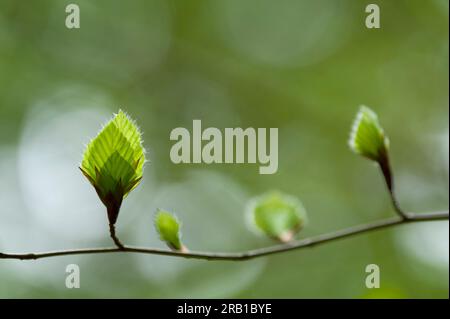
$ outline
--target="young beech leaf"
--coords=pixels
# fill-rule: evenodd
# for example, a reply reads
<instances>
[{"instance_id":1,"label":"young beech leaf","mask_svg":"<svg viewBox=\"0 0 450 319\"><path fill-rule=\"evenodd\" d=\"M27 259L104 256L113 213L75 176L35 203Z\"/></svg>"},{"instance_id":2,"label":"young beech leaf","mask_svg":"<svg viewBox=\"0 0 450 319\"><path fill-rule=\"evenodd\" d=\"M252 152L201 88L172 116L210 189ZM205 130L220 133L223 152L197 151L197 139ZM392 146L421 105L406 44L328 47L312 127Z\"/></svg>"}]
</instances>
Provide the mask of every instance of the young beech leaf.
<instances>
[{"instance_id":1,"label":"young beech leaf","mask_svg":"<svg viewBox=\"0 0 450 319\"><path fill-rule=\"evenodd\" d=\"M306 212L301 202L297 198L277 192L271 192L257 197L251 200L248 206L248 213L251 219L251 223L260 231L270 237L283 242L290 241L298 231L302 229L306 222Z\"/></svg>"},{"instance_id":2,"label":"young beech leaf","mask_svg":"<svg viewBox=\"0 0 450 319\"><path fill-rule=\"evenodd\" d=\"M171 249L184 251L185 249L181 242L180 237L180 224L176 218L167 211L159 210L158 211L155 217L155 225L156 229L160 236L161 240L166 242L166 243Z\"/></svg>"},{"instance_id":3,"label":"young beech leaf","mask_svg":"<svg viewBox=\"0 0 450 319\"><path fill-rule=\"evenodd\" d=\"M361 106L353 124L349 140L349 145L352 151L372 160L380 163L385 161L388 155L389 141L383 129L379 123L377 115L369 108L365 106Z\"/></svg>"},{"instance_id":4,"label":"young beech leaf","mask_svg":"<svg viewBox=\"0 0 450 319\"><path fill-rule=\"evenodd\" d=\"M142 177L145 158L145 151L142 145L141 134L135 123L121 109L102 129L94 139L90 141L85 150L80 169L95 189L100 199L107 208L110 225L115 223L117 219L123 198L133 189L138 185Z\"/></svg>"}]
</instances>

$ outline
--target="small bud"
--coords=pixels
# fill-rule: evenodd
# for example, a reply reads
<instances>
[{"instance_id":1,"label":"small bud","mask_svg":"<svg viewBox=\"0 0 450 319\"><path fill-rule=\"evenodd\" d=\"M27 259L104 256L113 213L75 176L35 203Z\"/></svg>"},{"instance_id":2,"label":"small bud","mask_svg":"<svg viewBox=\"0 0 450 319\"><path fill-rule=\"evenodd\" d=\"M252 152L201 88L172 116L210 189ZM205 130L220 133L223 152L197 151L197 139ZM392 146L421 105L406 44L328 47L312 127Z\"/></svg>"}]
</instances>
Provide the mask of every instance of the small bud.
<instances>
[{"instance_id":1,"label":"small bud","mask_svg":"<svg viewBox=\"0 0 450 319\"><path fill-rule=\"evenodd\" d=\"M171 249L181 251L188 251L181 242L180 237L181 237L180 232L180 224L178 220L170 213L162 210L158 210L155 217L155 225L156 229L160 236L161 240L166 242L166 243Z\"/></svg>"},{"instance_id":2,"label":"small bud","mask_svg":"<svg viewBox=\"0 0 450 319\"><path fill-rule=\"evenodd\" d=\"M145 159L145 151L142 146L141 135L137 126L123 111L119 110L112 120L109 121L98 134L86 147L80 169L85 176L94 187L100 199L107 209L110 225L114 225L117 219L123 198L132 190L137 186L142 178Z\"/></svg>"},{"instance_id":3,"label":"small bud","mask_svg":"<svg viewBox=\"0 0 450 319\"><path fill-rule=\"evenodd\" d=\"M352 151L363 156L379 163L385 162L387 161L389 145L389 140L385 134L383 129L379 123L377 115L369 108L365 106L361 106L359 111L353 124L349 140L349 145Z\"/></svg>"},{"instance_id":4,"label":"small bud","mask_svg":"<svg viewBox=\"0 0 450 319\"><path fill-rule=\"evenodd\" d=\"M293 239L296 234L301 230L306 223L306 212L300 200L294 197L277 192L271 192L257 197L251 200L248 206L247 212L249 215L251 222L259 231L272 238L283 242L287 242Z\"/></svg>"}]
</instances>

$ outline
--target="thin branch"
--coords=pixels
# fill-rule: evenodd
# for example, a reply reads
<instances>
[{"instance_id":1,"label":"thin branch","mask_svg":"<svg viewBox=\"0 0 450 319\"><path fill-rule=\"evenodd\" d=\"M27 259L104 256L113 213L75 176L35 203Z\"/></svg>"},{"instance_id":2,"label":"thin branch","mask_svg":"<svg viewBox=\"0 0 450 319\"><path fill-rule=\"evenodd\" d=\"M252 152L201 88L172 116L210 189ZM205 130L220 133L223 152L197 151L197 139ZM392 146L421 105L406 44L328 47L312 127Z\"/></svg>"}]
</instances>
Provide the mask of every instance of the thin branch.
<instances>
[{"instance_id":1,"label":"thin branch","mask_svg":"<svg viewBox=\"0 0 450 319\"><path fill-rule=\"evenodd\" d=\"M155 248L138 247L125 245L120 241L116 235L114 223L117 217L120 206L116 207L117 213L111 215L110 210L108 208L109 228L111 237L117 247L76 249L34 253L4 253L0 252L0 259L34 260L59 256L105 253L136 253L160 255L187 258L209 260L217 260L240 261L296 250L319 245L357 235L408 223L432 221L445 220L449 220L449 211L444 211L425 213L410 213L403 211L398 202L394 190L393 177L388 157L386 155L383 160L378 162L386 183L392 205L397 214L397 216L347 228L324 234L299 240L295 240L285 243L273 246L241 252L230 253L214 252L201 252L182 250L179 251Z\"/></svg>"},{"instance_id":2,"label":"thin branch","mask_svg":"<svg viewBox=\"0 0 450 319\"><path fill-rule=\"evenodd\" d=\"M54 251L50 252L14 254L0 253L0 259L8 259L31 260L60 256L88 254L107 253L133 253L152 254L188 258L210 260L218 260L241 261L294 250L298 250L323 244L337 240L377 230L385 229L394 226L408 223L432 221L445 220L449 219L449 211L443 211L441 212L436 212L416 214L409 213L406 218L397 216L332 232L279 245L259 249L249 250L244 252L230 253L196 252L192 251L186 252L166 250L162 249L137 247L124 245L123 248L110 247L106 248L94 248Z\"/></svg>"},{"instance_id":3,"label":"thin branch","mask_svg":"<svg viewBox=\"0 0 450 319\"><path fill-rule=\"evenodd\" d=\"M109 226L110 236L117 247L122 250L125 248L125 245L120 241L116 235L115 226L114 224L110 223L109 222Z\"/></svg>"},{"instance_id":4,"label":"thin branch","mask_svg":"<svg viewBox=\"0 0 450 319\"><path fill-rule=\"evenodd\" d=\"M394 185L394 177L392 172L389 158L386 153L378 163L386 184L387 189L390 197L391 202L396 213L403 219L409 219L408 213L403 210L400 206L395 192Z\"/></svg>"}]
</instances>

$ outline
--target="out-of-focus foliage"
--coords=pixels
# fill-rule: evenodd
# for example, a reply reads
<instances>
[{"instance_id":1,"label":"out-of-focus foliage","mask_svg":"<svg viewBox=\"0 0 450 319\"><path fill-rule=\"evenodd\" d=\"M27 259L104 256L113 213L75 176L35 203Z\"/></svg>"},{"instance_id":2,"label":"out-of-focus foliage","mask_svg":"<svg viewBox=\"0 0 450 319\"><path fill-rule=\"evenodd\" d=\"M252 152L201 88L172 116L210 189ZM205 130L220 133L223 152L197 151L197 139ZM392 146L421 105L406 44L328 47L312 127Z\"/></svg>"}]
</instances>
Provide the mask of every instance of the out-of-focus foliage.
<instances>
[{"instance_id":1,"label":"out-of-focus foliage","mask_svg":"<svg viewBox=\"0 0 450 319\"><path fill-rule=\"evenodd\" d=\"M271 238L282 241L288 241L292 239L296 233L302 229L306 222L306 212L301 203L297 198L277 192L271 192L252 199L247 208L250 219L250 223L263 233Z\"/></svg>"},{"instance_id":2,"label":"out-of-focus foliage","mask_svg":"<svg viewBox=\"0 0 450 319\"><path fill-rule=\"evenodd\" d=\"M393 215L381 174L371 163L355 158L346 145L348 131L359 104L369 105L378 115L391 141L390 155L400 204L408 211L442 210L448 207L448 0L379 0L382 29L367 29L364 24L366 0L210 0L177 1L173 0L92 1L79 0L81 29L65 28L65 6L75 1L46 0L34 1L0 0L0 206L0 250L22 252L111 245L103 206L77 168L86 143L97 133L100 125L121 107L138 121L149 156L141 185L128 195L116 226L119 238L129 244L165 247L152 227L155 209L165 207L183 221L183 239L192 250L237 251L274 244L271 240L249 232L244 221L246 201L273 188L300 197L308 211L308 226L299 234L301 238ZM306 250L241 263L211 262L129 254L74 256L31 262L0 260L0 297L343 297L448 297L448 221L421 225L411 225L355 237ZM170 160L170 131L176 127L191 128L193 119L201 119L203 127L279 127L279 169L275 175L259 175L252 165L175 165ZM381 290L376 293L365 288L365 266L375 262L381 269ZM66 264L77 263L81 270L81 289L68 290L64 285Z\"/></svg>"}]
</instances>

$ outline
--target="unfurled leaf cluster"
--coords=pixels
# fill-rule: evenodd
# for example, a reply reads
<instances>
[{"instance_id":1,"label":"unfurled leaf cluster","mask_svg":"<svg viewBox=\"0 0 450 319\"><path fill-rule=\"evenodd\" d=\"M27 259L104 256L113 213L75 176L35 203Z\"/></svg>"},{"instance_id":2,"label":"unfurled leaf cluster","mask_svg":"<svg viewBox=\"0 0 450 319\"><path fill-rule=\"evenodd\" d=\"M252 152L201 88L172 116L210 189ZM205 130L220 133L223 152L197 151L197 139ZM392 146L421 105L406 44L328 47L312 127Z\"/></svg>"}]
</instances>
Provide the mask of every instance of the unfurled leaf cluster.
<instances>
[{"instance_id":1,"label":"unfurled leaf cluster","mask_svg":"<svg viewBox=\"0 0 450 319\"><path fill-rule=\"evenodd\" d=\"M103 128L95 138L87 145L81 165L80 169L95 189L99 197L108 210L108 215L110 223L115 224L123 198L138 185L142 178L145 159L145 152L142 144L140 131L136 125L121 109Z\"/></svg>"}]
</instances>

